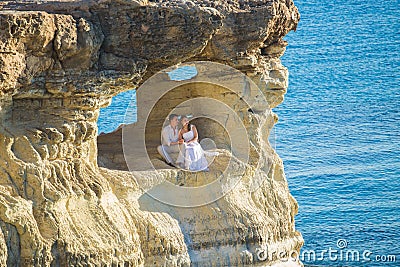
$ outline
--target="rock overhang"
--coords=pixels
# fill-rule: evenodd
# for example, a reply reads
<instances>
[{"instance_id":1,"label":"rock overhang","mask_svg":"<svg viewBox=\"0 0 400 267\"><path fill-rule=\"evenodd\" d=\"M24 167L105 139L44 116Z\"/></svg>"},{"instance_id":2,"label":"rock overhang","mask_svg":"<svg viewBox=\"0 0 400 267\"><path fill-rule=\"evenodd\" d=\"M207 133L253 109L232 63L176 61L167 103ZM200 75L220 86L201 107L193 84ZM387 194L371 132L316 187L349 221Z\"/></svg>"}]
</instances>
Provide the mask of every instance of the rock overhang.
<instances>
[{"instance_id":1,"label":"rock overhang","mask_svg":"<svg viewBox=\"0 0 400 267\"><path fill-rule=\"evenodd\" d=\"M285 47L282 39L285 34L296 27L299 17L297 10L291 1L222 1L216 4L212 1L38 1L9 1L0 13L3 31L1 43L3 62L13 62L12 66L3 65L3 80L2 93L8 92L17 97L26 97L30 94L35 97L57 95L114 95L120 92L134 88L158 71L181 62L200 59L224 63L242 70L260 71L260 59L274 55L268 47Z\"/></svg>"}]
</instances>

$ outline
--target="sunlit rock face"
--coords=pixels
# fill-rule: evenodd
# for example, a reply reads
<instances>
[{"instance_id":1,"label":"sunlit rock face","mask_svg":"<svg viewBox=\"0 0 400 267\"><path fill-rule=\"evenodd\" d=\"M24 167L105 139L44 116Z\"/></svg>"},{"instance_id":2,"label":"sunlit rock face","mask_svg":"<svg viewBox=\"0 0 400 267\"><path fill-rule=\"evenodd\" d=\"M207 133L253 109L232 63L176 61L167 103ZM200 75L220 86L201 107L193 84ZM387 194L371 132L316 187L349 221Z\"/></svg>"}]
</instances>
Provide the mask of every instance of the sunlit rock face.
<instances>
[{"instance_id":1,"label":"sunlit rock face","mask_svg":"<svg viewBox=\"0 0 400 267\"><path fill-rule=\"evenodd\" d=\"M0 260L0 266L210 266L254 264L281 264L276 254L298 252L303 242L300 234L295 230L294 217L297 212L297 203L289 192L282 161L268 142L271 130L278 117L270 110L281 103L288 86L288 71L279 61L287 44L281 39L298 24L299 14L292 1L106 1L8 1L0 4ZM195 122L204 137L214 136L220 153L207 173L187 174L182 181L182 170L168 168L156 155L154 148L158 141L160 128L175 104L168 108L156 107L145 138L148 156L157 170L141 170L129 172L122 153L121 130L97 137L97 122L100 108L109 105L112 97L120 92L138 88L159 71L177 64L192 61L211 61L231 66L249 77L258 87L268 102L268 108L260 109L237 104L233 109L240 117L248 132L250 151L250 161L243 162L232 154L227 131L220 125L200 118ZM240 177L234 188L216 201L200 206L185 208L164 204L147 194L138 181L149 180L150 187L164 180L188 187L200 186L215 180L214 174L231 165L229 178ZM231 94L224 86L194 84L177 88L176 105L189 97L207 97L217 99L227 104L240 103L240 95ZM151 94L146 91L137 106L152 100ZM260 257L260 249L265 248L274 255ZM297 266L301 264L290 260L283 264ZM254 187L254 180L263 182ZM139 158L144 155L130 155Z\"/></svg>"}]
</instances>

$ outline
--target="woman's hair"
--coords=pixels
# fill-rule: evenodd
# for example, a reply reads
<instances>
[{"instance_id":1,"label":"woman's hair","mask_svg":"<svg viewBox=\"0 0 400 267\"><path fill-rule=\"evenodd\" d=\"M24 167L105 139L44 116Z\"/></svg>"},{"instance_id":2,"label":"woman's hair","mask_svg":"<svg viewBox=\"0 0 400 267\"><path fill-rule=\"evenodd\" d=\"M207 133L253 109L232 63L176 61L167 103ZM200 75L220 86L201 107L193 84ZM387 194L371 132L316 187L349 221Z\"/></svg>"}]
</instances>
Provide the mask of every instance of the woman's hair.
<instances>
[{"instance_id":1,"label":"woman's hair","mask_svg":"<svg viewBox=\"0 0 400 267\"><path fill-rule=\"evenodd\" d=\"M188 125L188 128L187 128L189 132L191 129L191 125L190 120L187 125ZM181 120L184 118L188 119L189 121L188 116L184 115L182 115L181 118Z\"/></svg>"}]
</instances>

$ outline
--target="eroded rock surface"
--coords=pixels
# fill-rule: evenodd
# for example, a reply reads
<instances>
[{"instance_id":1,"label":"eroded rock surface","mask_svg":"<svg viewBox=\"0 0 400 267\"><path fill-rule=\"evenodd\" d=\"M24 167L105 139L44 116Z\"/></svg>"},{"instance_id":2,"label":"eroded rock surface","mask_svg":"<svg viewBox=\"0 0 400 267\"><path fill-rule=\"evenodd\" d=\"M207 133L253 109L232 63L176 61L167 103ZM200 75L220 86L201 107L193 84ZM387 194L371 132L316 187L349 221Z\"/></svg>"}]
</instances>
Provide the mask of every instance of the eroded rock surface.
<instances>
[{"instance_id":1,"label":"eroded rock surface","mask_svg":"<svg viewBox=\"0 0 400 267\"><path fill-rule=\"evenodd\" d=\"M30 266L210 266L260 263L256 249L266 245L278 252L300 251L302 236L295 230L294 217L297 212L297 204L289 192L282 161L268 143L269 132L276 121L276 114L250 110L245 116L251 135L254 157L271 163L268 168L261 164L237 164L247 173L234 190L214 203L194 208L177 208L158 202L143 192L136 181L144 178L156 181L162 179L173 180L178 174L178 170L144 171L132 173L121 170L114 170L113 165L121 164L121 150L112 149L101 155L105 168L98 167L97 122L100 108L108 105L112 97L120 92L136 88L159 70L185 61L206 60L227 64L245 73L259 86L272 108L282 102L288 85L287 70L278 59L284 52L286 44L282 37L297 26L299 14L292 1L273 0L255 1L118 1L105 0L101 1L6 1L1 3L0 20L0 264ZM265 177L265 182L254 191L247 187L254 177ZM272 256L262 263L278 264L277 258ZM117 145L120 140L111 138Z\"/></svg>"}]
</instances>

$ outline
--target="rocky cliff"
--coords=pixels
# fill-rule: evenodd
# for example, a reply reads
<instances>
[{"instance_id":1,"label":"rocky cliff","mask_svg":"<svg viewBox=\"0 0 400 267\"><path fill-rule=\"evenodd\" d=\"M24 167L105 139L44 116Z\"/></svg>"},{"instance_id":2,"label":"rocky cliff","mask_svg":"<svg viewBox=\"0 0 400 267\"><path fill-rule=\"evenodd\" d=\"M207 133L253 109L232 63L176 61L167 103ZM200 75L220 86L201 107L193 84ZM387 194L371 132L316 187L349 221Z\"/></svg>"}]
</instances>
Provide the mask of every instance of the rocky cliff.
<instances>
[{"instance_id":1,"label":"rocky cliff","mask_svg":"<svg viewBox=\"0 0 400 267\"><path fill-rule=\"evenodd\" d=\"M168 1L130 0L62 1L2 1L0 8L0 266L215 266L255 264L278 264L298 266L299 262L279 260L277 254L298 252L303 242L300 234L295 230L294 217L297 212L297 203L290 194L284 173L282 161L268 142L269 134L278 117L269 110L282 102L288 85L287 70L278 59L285 51L286 42L282 39L289 31L295 29L299 19L298 11L291 0ZM184 208L160 202L145 192L139 181L150 181L150 190L162 180L175 181L182 171L155 164L157 170L139 170L131 173L121 159L122 150L121 135L99 137L99 155L97 139L97 122L100 108L107 106L116 94L139 87L160 70L188 61L212 61L233 67L252 79L269 103L264 109L239 104L232 110L240 115L249 134L250 160L246 163L232 156L225 146L218 162L227 163L214 166L209 173L196 174L196 184L191 177L184 181L187 188L209 180L210 176L225 166L231 166L233 174L226 178L241 177L234 188L212 203ZM242 98L220 86L207 84L208 87L181 87L176 93L182 97L205 96L230 104ZM157 135L151 134L160 122L154 121L144 139L153 144ZM154 117L166 116L170 110L161 106L154 108ZM143 90L143 104L152 99L151 90ZM259 250L267 247L270 256L260 258ZM255 188L248 187L261 177L263 182ZM220 130L216 125L213 134L218 135Z\"/></svg>"}]
</instances>

